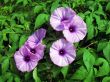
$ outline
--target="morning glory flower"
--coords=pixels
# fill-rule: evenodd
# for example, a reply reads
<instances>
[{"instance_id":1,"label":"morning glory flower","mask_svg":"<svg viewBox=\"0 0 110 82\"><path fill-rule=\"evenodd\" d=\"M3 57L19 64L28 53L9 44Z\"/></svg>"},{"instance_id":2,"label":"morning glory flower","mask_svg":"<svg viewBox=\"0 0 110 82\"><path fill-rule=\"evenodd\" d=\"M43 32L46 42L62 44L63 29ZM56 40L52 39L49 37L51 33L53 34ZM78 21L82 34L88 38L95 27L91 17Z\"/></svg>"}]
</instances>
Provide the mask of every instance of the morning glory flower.
<instances>
[{"instance_id":1,"label":"morning glory flower","mask_svg":"<svg viewBox=\"0 0 110 82\"><path fill-rule=\"evenodd\" d=\"M40 43L33 48L31 48L28 44L24 44L27 46L27 50L32 54L37 56L38 61L42 59L44 55L44 53L45 45L44 45L41 43Z\"/></svg>"},{"instance_id":2,"label":"morning glory flower","mask_svg":"<svg viewBox=\"0 0 110 82\"><path fill-rule=\"evenodd\" d=\"M32 55L32 52L31 54L25 46L24 46L22 47L21 47L19 51L16 52L14 56L15 62L18 69L19 70L23 72L29 72L35 68L38 63L38 59L36 55Z\"/></svg>"},{"instance_id":3,"label":"morning glory flower","mask_svg":"<svg viewBox=\"0 0 110 82\"><path fill-rule=\"evenodd\" d=\"M70 8L69 7L65 8L63 7L59 7L61 8L57 8L52 14L50 18L50 23L53 28L54 29L58 31L60 31L64 30L65 27L68 26L68 25L71 21L72 19L75 15L76 14L75 11L74 11Z\"/></svg>"},{"instance_id":4,"label":"morning glory flower","mask_svg":"<svg viewBox=\"0 0 110 82\"><path fill-rule=\"evenodd\" d=\"M30 36L27 41L28 45L32 48L34 48L37 44L41 43L43 38L44 38L46 34L46 30L42 28L40 29L39 29Z\"/></svg>"},{"instance_id":5,"label":"morning glory flower","mask_svg":"<svg viewBox=\"0 0 110 82\"><path fill-rule=\"evenodd\" d=\"M19 50L15 52L14 57L16 65L18 69L19 70L23 72L29 72L33 70L37 65L40 59L41 60L43 58L44 54L45 45L42 44L42 40L45 36L46 32L46 30L41 28L42 29L37 30L34 34L31 35L25 43Z\"/></svg>"},{"instance_id":6,"label":"morning glory flower","mask_svg":"<svg viewBox=\"0 0 110 82\"><path fill-rule=\"evenodd\" d=\"M72 20L73 21L69 24L70 25L63 30L63 34L67 41L72 42L70 43L78 42L84 38L86 36L87 30L85 22L81 19L82 18L77 15L75 15Z\"/></svg>"},{"instance_id":7,"label":"morning glory flower","mask_svg":"<svg viewBox=\"0 0 110 82\"><path fill-rule=\"evenodd\" d=\"M23 72L29 72L33 70L37 65L40 59L41 60L42 59L44 54L44 50L45 46L41 44L39 44L34 48L29 48L29 46L25 45L20 48L19 51L17 51L14 55L15 62L18 69L19 70Z\"/></svg>"},{"instance_id":8,"label":"morning glory flower","mask_svg":"<svg viewBox=\"0 0 110 82\"><path fill-rule=\"evenodd\" d=\"M50 57L53 63L61 67L66 66L70 64L74 61L76 56L76 52L75 48L72 43L70 43L64 39L60 39L56 41L55 41L52 45L50 49Z\"/></svg>"}]
</instances>

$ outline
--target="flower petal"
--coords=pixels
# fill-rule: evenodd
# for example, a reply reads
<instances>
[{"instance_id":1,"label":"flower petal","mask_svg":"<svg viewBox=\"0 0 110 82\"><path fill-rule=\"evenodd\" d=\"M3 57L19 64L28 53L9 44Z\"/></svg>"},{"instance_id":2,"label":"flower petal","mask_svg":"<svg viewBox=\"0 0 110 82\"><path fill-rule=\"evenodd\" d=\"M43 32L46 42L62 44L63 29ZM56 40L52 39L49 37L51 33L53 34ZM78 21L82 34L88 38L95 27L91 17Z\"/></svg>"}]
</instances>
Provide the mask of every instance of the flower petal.
<instances>
[{"instance_id":1,"label":"flower petal","mask_svg":"<svg viewBox=\"0 0 110 82\"><path fill-rule=\"evenodd\" d=\"M69 7L65 8L63 7L59 7L61 8L57 8L52 14L50 18L50 23L53 28L54 29L58 31L61 31L65 29L65 25L66 26L69 24L67 23L71 23L70 22L76 13L70 8Z\"/></svg>"},{"instance_id":2,"label":"flower petal","mask_svg":"<svg viewBox=\"0 0 110 82\"><path fill-rule=\"evenodd\" d=\"M33 48L42 41L42 40L45 36L46 34L46 30L42 28L40 29L39 29L33 34L29 37L26 43L32 48Z\"/></svg>"},{"instance_id":3,"label":"flower petal","mask_svg":"<svg viewBox=\"0 0 110 82\"><path fill-rule=\"evenodd\" d=\"M65 66L69 65L71 63L75 60L76 54L74 46L70 43L64 39L60 39L56 41L55 41L52 45L50 49L50 57L53 63L57 65L62 67ZM66 54L62 55L58 52L62 49L64 49L65 53Z\"/></svg>"},{"instance_id":4,"label":"flower petal","mask_svg":"<svg viewBox=\"0 0 110 82\"><path fill-rule=\"evenodd\" d=\"M66 27L65 31L64 29L63 32L64 36L67 40L68 41L72 43L78 42L83 39L86 35L87 31L87 28L85 23L79 16L75 15L73 18L73 19L69 27ZM74 32L70 32L69 29L70 26L75 26L75 31ZM71 36L71 37L70 38L70 36Z\"/></svg>"}]
</instances>

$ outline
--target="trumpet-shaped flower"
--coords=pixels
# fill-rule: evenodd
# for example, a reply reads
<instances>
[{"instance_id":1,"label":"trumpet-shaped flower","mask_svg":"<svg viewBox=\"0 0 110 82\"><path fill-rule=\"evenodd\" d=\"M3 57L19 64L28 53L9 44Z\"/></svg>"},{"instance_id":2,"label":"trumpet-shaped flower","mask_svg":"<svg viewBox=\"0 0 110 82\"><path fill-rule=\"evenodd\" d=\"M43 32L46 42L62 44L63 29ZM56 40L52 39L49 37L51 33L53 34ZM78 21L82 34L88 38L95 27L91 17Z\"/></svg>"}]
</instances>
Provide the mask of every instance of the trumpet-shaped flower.
<instances>
[{"instance_id":1,"label":"trumpet-shaped flower","mask_svg":"<svg viewBox=\"0 0 110 82\"><path fill-rule=\"evenodd\" d=\"M86 36L87 30L85 22L77 15L76 14L73 18L73 19L69 26L64 29L66 30L63 30L63 34L67 41L71 42L72 43L78 42L84 38Z\"/></svg>"},{"instance_id":2,"label":"trumpet-shaped flower","mask_svg":"<svg viewBox=\"0 0 110 82\"><path fill-rule=\"evenodd\" d=\"M54 64L55 64L62 67L65 66L69 65L70 64L74 61L76 56L76 52L75 48L72 43L70 43L64 39L60 39L56 41L52 44L52 45L50 49L50 57Z\"/></svg>"},{"instance_id":3,"label":"trumpet-shaped flower","mask_svg":"<svg viewBox=\"0 0 110 82\"><path fill-rule=\"evenodd\" d=\"M50 18L50 23L53 28L58 31L60 31L64 30L67 25L68 27L68 25L71 21L72 19L75 15L76 14L75 11L74 11L70 8L66 7L68 8L61 7L59 8L57 8L52 14Z\"/></svg>"}]
</instances>

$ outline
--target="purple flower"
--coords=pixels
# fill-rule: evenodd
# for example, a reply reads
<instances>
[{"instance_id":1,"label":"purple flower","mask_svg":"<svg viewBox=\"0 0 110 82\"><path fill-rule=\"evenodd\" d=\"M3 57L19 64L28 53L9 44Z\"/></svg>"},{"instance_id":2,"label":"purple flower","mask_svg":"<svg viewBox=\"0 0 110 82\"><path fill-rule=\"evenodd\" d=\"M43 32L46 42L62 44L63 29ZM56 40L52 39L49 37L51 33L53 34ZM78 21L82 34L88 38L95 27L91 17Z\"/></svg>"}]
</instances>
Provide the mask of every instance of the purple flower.
<instances>
[{"instance_id":1,"label":"purple flower","mask_svg":"<svg viewBox=\"0 0 110 82\"><path fill-rule=\"evenodd\" d=\"M28 51L32 54L37 56L38 61L42 59L44 55L44 53L45 45L44 45L40 43L33 48L31 48L28 44L24 44L27 46Z\"/></svg>"},{"instance_id":2,"label":"purple flower","mask_svg":"<svg viewBox=\"0 0 110 82\"><path fill-rule=\"evenodd\" d=\"M23 46L18 50L20 51L17 51L14 55L15 62L18 69L23 72L29 72L34 69L37 65L40 59L41 60L43 58L44 54L45 45L42 44L42 39L45 37L46 31L45 29L40 29L38 30L34 33L34 34L30 36Z\"/></svg>"},{"instance_id":3,"label":"purple flower","mask_svg":"<svg viewBox=\"0 0 110 82\"><path fill-rule=\"evenodd\" d=\"M28 38L27 42L30 47L34 48L37 44L41 43L42 39L44 38L46 34L46 30L42 28L40 29L39 29L33 34Z\"/></svg>"},{"instance_id":4,"label":"purple flower","mask_svg":"<svg viewBox=\"0 0 110 82\"><path fill-rule=\"evenodd\" d=\"M38 63L38 61L37 56L33 55L31 55L33 54L29 52L25 46L24 46L20 48L20 50L15 53L14 57L16 64L17 67L20 71L25 72L27 71L28 72L34 69Z\"/></svg>"},{"instance_id":5,"label":"purple flower","mask_svg":"<svg viewBox=\"0 0 110 82\"><path fill-rule=\"evenodd\" d=\"M64 36L67 40L68 41L72 43L77 42L78 42L84 38L86 36L87 30L85 22L77 15L76 14L71 8L67 8L59 7L61 8L57 8L52 14L50 18L50 23L53 28L58 31L63 31Z\"/></svg>"},{"instance_id":6,"label":"purple flower","mask_svg":"<svg viewBox=\"0 0 110 82\"><path fill-rule=\"evenodd\" d=\"M30 48L25 45L20 48L19 51L17 51L14 55L15 62L18 69L23 72L29 72L34 69L37 65L40 59L42 59L44 54L44 50L45 46L41 44L38 45L34 48Z\"/></svg>"},{"instance_id":7,"label":"purple flower","mask_svg":"<svg viewBox=\"0 0 110 82\"><path fill-rule=\"evenodd\" d=\"M72 19L75 15L76 14L75 11L74 12L71 8L67 8L59 7L61 8L57 8L52 14L50 18L50 23L53 28L58 31L60 31L64 30L65 26L69 26L68 25L71 21Z\"/></svg>"},{"instance_id":8,"label":"purple flower","mask_svg":"<svg viewBox=\"0 0 110 82\"><path fill-rule=\"evenodd\" d=\"M75 60L76 55L76 51L75 48L72 43L70 43L64 39L60 39L58 40L52 44L51 48L50 49L50 57L54 64L55 64L62 67L65 66L69 65L71 63Z\"/></svg>"},{"instance_id":9,"label":"purple flower","mask_svg":"<svg viewBox=\"0 0 110 82\"><path fill-rule=\"evenodd\" d=\"M79 16L75 15L72 20L72 21L69 26L64 29L66 30L63 30L64 37L65 37L67 41L72 42L70 43L78 42L83 39L86 35L87 31L86 24L85 23Z\"/></svg>"}]
</instances>

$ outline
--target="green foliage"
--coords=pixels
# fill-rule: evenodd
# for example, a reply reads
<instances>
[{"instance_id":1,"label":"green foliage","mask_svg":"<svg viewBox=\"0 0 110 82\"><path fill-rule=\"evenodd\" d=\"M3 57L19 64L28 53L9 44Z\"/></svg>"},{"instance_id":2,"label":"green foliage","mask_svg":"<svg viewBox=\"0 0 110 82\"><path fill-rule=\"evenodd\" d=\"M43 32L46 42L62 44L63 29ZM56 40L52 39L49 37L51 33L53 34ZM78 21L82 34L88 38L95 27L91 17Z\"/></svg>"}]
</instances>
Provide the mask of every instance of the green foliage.
<instances>
[{"instance_id":1,"label":"green foliage","mask_svg":"<svg viewBox=\"0 0 110 82\"><path fill-rule=\"evenodd\" d=\"M110 81L110 77L104 77L102 81L103 82L109 82Z\"/></svg>"},{"instance_id":2,"label":"green foliage","mask_svg":"<svg viewBox=\"0 0 110 82\"><path fill-rule=\"evenodd\" d=\"M4 73L8 70L9 66L9 58L6 57L6 59L5 57L2 63L2 73Z\"/></svg>"},{"instance_id":3,"label":"green foliage","mask_svg":"<svg viewBox=\"0 0 110 82\"><path fill-rule=\"evenodd\" d=\"M89 51L85 49L84 51L83 58L84 63L88 71L90 71L93 66L95 62L95 58Z\"/></svg>"},{"instance_id":4,"label":"green foliage","mask_svg":"<svg viewBox=\"0 0 110 82\"><path fill-rule=\"evenodd\" d=\"M107 75L109 73L110 69L109 64L106 60L102 58L98 58L95 64L97 66L99 66L99 68L96 75L97 77ZM106 69L106 70L105 71L105 69Z\"/></svg>"},{"instance_id":5,"label":"green foliage","mask_svg":"<svg viewBox=\"0 0 110 82\"><path fill-rule=\"evenodd\" d=\"M24 35L22 35L19 42L19 48L24 44L28 37Z\"/></svg>"},{"instance_id":6,"label":"green foliage","mask_svg":"<svg viewBox=\"0 0 110 82\"><path fill-rule=\"evenodd\" d=\"M72 79L80 80L84 80L88 74L88 73L85 67L83 66L81 66L73 75L71 78Z\"/></svg>"},{"instance_id":7,"label":"green foliage","mask_svg":"<svg viewBox=\"0 0 110 82\"><path fill-rule=\"evenodd\" d=\"M65 78L68 72L68 68L69 68L67 65L65 68L64 66L61 70L62 73L64 77Z\"/></svg>"},{"instance_id":8,"label":"green foliage","mask_svg":"<svg viewBox=\"0 0 110 82\"><path fill-rule=\"evenodd\" d=\"M36 29L37 28L48 21L49 21L48 18L49 20L49 16L46 14L39 14L36 19L35 24Z\"/></svg>"},{"instance_id":9,"label":"green foliage","mask_svg":"<svg viewBox=\"0 0 110 82\"><path fill-rule=\"evenodd\" d=\"M110 82L110 30L110 0L0 0L0 82ZM49 49L53 41L58 40L56 39L61 38L61 33L58 33L53 30L49 23L50 23L50 17L53 11L59 7L71 7L85 22L87 26L87 36L83 39L85 40L78 42L80 43L75 43L76 51L77 54L74 62L68 66L62 68L55 65L54 65L50 59L49 54ZM36 68L32 71L28 73L22 73L17 70L13 56L17 49L19 49L25 42L29 36L39 28L42 28L40 27L46 28L47 32L45 39L43 41L45 45L46 43L46 48L44 57L38 64Z\"/></svg>"},{"instance_id":10,"label":"green foliage","mask_svg":"<svg viewBox=\"0 0 110 82\"><path fill-rule=\"evenodd\" d=\"M37 74L37 68L35 68L33 72L33 77L35 81L36 82L41 82L41 81Z\"/></svg>"},{"instance_id":11,"label":"green foliage","mask_svg":"<svg viewBox=\"0 0 110 82\"><path fill-rule=\"evenodd\" d=\"M108 42L106 46L103 50L103 53L106 59L110 62L110 49L109 51L110 47L110 42Z\"/></svg>"},{"instance_id":12,"label":"green foliage","mask_svg":"<svg viewBox=\"0 0 110 82\"><path fill-rule=\"evenodd\" d=\"M14 78L15 82L20 82L20 78L18 77L16 77Z\"/></svg>"},{"instance_id":13,"label":"green foliage","mask_svg":"<svg viewBox=\"0 0 110 82\"><path fill-rule=\"evenodd\" d=\"M52 3L51 8L51 13L57 8L58 8L60 0L56 0L56 1Z\"/></svg>"},{"instance_id":14,"label":"green foliage","mask_svg":"<svg viewBox=\"0 0 110 82\"><path fill-rule=\"evenodd\" d=\"M91 68L87 76L84 80L84 82L92 82L94 78L94 70Z\"/></svg>"},{"instance_id":15,"label":"green foliage","mask_svg":"<svg viewBox=\"0 0 110 82\"><path fill-rule=\"evenodd\" d=\"M35 5L34 12L35 13L39 13L42 9L43 11L44 6L40 5L36 6Z\"/></svg>"},{"instance_id":16,"label":"green foliage","mask_svg":"<svg viewBox=\"0 0 110 82\"><path fill-rule=\"evenodd\" d=\"M109 2L106 7L106 10L110 11L110 2Z\"/></svg>"},{"instance_id":17,"label":"green foliage","mask_svg":"<svg viewBox=\"0 0 110 82\"><path fill-rule=\"evenodd\" d=\"M89 16L85 16L88 17L86 19L87 27L89 27L88 30L88 34L87 38L90 39L92 39L94 36L94 30L95 32L94 27L92 23L93 21L92 15Z\"/></svg>"},{"instance_id":18,"label":"green foliage","mask_svg":"<svg viewBox=\"0 0 110 82\"><path fill-rule=\"evenodd\" d=\"M101 51L106 47L107 43L107 41L101 41L98 43L97 50L97 51Z\"/></svg>"}]
</instances>

